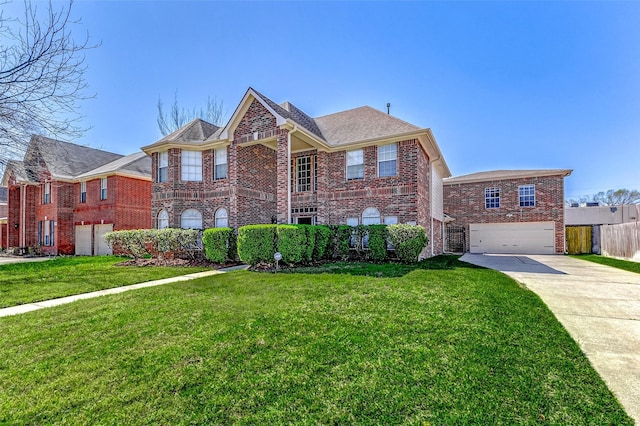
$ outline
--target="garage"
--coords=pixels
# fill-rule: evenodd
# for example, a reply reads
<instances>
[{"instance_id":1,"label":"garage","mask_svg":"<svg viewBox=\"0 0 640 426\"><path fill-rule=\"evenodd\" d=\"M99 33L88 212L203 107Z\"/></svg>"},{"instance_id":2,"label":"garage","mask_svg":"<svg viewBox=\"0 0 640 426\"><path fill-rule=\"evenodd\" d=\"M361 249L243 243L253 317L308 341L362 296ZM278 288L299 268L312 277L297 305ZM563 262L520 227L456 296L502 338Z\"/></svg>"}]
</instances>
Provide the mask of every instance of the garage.
<instances>
[{"instance_id":1,"label":"garage","mask_svg":"<svg viewBox=\"0 0 640 426\"><path fill-rule=\"evenodd\" d=\"M106 242L104 236L107 232L111 232L113 229L113 224L102 224L98 225L94 225L94 236L95 234L94 243L94 255L111 255L112 251Z\"/></svg>"},{"instance_id":2,"label":"garage","mask_svg":"<svg viewBox=\"0 0 640 426\"><path fill-rule=\"evenodd\" d=\"M75 228L75 255L81 255L92 256L92 225L77 225Z\"/></svg>"},{"instance_id":3,"label":"garage","mask_svg":"<svg viewBox=\"0 0 640 426\"><path fill-rule=\"evenodd\" d=\"M470 253L519 254L555 254L555 222L527 222L525 223L504 223L470 224Z\"/></svg>"}]
</instances>

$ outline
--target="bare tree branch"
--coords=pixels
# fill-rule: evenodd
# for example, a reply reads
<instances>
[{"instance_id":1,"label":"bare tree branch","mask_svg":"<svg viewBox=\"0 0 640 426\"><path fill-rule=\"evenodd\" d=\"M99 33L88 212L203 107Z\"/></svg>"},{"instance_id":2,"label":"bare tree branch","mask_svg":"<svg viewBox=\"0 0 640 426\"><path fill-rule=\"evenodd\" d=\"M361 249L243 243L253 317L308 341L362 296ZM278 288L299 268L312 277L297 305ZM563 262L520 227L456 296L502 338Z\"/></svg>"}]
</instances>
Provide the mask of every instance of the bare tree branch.
<instances>
[{"instance_id":1,"label":"bare tree branch","mask_svg":"<svg viewBox=\"0 0 640 426\"><path fill-rule=\"evenodd\" d=\"M78 101L92 97L85 94L87 86L84 76L87 67L85 63L85 51L98 46L90 44L89 35L83 36L79 42L74 39L71 28L80 22L71 18L73 0L67 5L57 9L49 2L45 11L41 13L29 0L24 0L24 14L22 18L9 18L0 13L0 168L10 159L23 153L32 134L41 134L49 137L71 139L81 136L87 130L79 125L82 116L78 111ZM9 3L5 0L0 5Z\"/></svg>"},{"instance_id":2,"label":"bare tree branch","mask_svg":"<svg viewBox=\"0 0 640 426\"><path fill-rule=\"evenodd\" d=\"M177 90L174 95L174 99L169 112L165 112L162 100L159 97L157 105L157 121L158 127L162 135L165 136L177 130L195 118L199 118L212 124L220 126L224 118L223 103L218 101L217 98L208 96L207 101L206 108L193 108L189 110L179 106L177 92Z\"/></svg>"}]
</instances>

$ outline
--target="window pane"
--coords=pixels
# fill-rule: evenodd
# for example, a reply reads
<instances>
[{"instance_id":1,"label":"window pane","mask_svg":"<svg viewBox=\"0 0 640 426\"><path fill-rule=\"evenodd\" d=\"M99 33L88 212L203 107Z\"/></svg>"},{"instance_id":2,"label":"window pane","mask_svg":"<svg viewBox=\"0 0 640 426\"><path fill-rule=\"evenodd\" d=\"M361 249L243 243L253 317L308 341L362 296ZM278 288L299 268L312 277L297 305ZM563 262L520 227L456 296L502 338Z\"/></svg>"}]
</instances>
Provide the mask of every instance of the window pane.
<instances>
[{"instance_id":1,"label":"window pane","mask_svg":"<svg viewBox=\"0 0 640 426\"><path fill-rule=\"evenodd\" d=\"M217 228L224 227L228 227L228 214L226 209L225 208L221 208L216 211L215 216L215 227Z\"/></svg>"},{"instance_id":2,"label":"window pane","mask_svg":"<svg viewBox=\"0 0 640 426\"><path fill-rule=\"evenodd\" d=\"M181 177L182 181L202 181L202 152L198 151L182 151L182 159L181 163L182 169Z\"/></svg>"},{"instance_id":3,"label":"window pane","mask_svg":"<svg viewBox=\"0 0 640 426\"><path fill-rule=\"evenodd\" d=\"M223 148L219 148L214 151L214 179L222 179L227 178L227 148L225 147Z\"/></svg>"},{"instance_id":4,"label":"window pane","mask_svg":"<svg viewBox=\"0 0 640 426\"><path fill-rule=\"evenodd\" d=\"M107 178L101 178L101 186L100 199L102 200L106 200L107 198Z\"/></svg>"},{"instance_id":5,"label":"window pane","mask_svg":"<svg viewBox=\"0 0 640 426\"><path fill-rule=\"evenodd\" d=\"M169 227L169 218L168 214L166 210L161 210L158 215L158 221L157 228L160 229L164 229Z\"/></svg>"},{"instance_id":6,"label":"window pane","mask_svg":"<svg viewBox=\"0 0 640 426\"><path fill-rule=\"evenodd\" d=\"M197 210L193 209L188 209L183 212L181 216L181 228L186 229L202 229L202 217L201 213Z\"/></svg>"},{"instance_id":7,"label":"window pane","mask_svg":"<svg viewBox=\"0 0 640 426\"><path fill-rule=\"evenodd\" d=\"M535 207L535 185L526 185L519 187L519 203L520 207Z\"/></svg>"},{"instance_id":8,"label":"window pane","mask_svg":"<svg viewBox=\"0 0 640 426\"><path fill-rule=\"evenodd\" d=\"M358 226L359 223L359 219L357 217L353 217L351 218L347 218L346 223L348 226L352 226L353 227Z\"/></svg>"},{"instance_id":9,"label":"window pane","mask_svg":"<svg viewBox=\"0 0 640 426\"><path fill-rule=\"evenodd\" d=\"M490 208L500 208L500 188L485 188L485 208L489 209Z\"/></svg>"},{"instance_id":10,"label":"window pane","mask_svg":"<svg viewBox=\"0 0 640 426\"><path fill-rule=\"evenodd\" d=\"M158 171L157 182L166 182L168 177L168 151L158 153Z\"/></svg>"},{"instance_id":11,"label":"window pane","mask_svg":"<svg viewBox=\"0 0 640 426\"><path fill-rule=\"evenodd\" d=\"M362 218L362 224L365 225L380 224L381 220L379 211L375 208L368 208L363 211Z\"/></svg>"},{"instance_id":12,"label":"window pane","mask_svg":"<svg viewBox=\"0 0 640 426\"><path fill-rule=\"evenodd\" d=\"M297 192L303 192L311 190L311 159L309 156L297 157Z\"/></svg>"},{"instance_id":13,"label":"window pane","mask_svg":"<svg viewBox=\"0 0 640 426\"><path fill-rule=\"evenodd\" d=\"M390 176L394 176L398 173L396 172L397 154L397 144L391 144L378 147L378 176L381 177Z\"/></svg>"}]
</instances>

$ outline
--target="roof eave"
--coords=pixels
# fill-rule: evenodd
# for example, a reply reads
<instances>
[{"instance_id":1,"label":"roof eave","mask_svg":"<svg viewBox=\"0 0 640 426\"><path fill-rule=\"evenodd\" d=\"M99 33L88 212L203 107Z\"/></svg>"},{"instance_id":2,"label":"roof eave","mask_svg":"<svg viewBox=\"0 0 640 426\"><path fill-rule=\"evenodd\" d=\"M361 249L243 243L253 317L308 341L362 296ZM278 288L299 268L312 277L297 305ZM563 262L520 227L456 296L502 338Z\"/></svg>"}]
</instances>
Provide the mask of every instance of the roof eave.
<instances>
[{"instance_id":1,"label":"roof eave","mask_svg":"<svg viewBox=\"0 0 640 426\"><path fill-rule=\"evenodd\" d=\"M573 169L554 169L552 170L541 170L534 173L523 175L517 175L498 177L474 177L467 179L461 179L454 177L450 179L443 179L443 185L450 185L496 181L533 178L538 177L543 177L558 176L567 177L572 174Z\"/></svg>"}]
</instances>

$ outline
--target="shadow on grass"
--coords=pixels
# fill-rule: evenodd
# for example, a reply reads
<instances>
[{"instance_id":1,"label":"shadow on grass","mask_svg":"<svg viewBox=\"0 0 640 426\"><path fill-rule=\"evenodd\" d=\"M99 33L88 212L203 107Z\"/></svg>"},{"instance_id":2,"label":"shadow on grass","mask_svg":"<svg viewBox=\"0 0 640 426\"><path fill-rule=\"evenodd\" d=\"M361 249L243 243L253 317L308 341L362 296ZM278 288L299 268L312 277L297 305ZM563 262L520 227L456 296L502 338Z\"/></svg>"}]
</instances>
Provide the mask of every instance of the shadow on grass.
<instances>
[{"instance_id":1,"label":"shadow on grass","mask_svg":"<svg viewBox=\"0 0 640 426\"><path fill-rule=\"evenodd\" d=\"M362 276L385 277L401 277L415 270L451 270L461 268L470 269L484 269L481 267L459 261L460 256L456 255L441 255L424 260L415 264L387 263L381 264L361 262L333 262L315 266L311 266L283 269L278 273L297 273L320 274L326 273L333 274L346 274Z\"/></svg>"}]
</instances>

